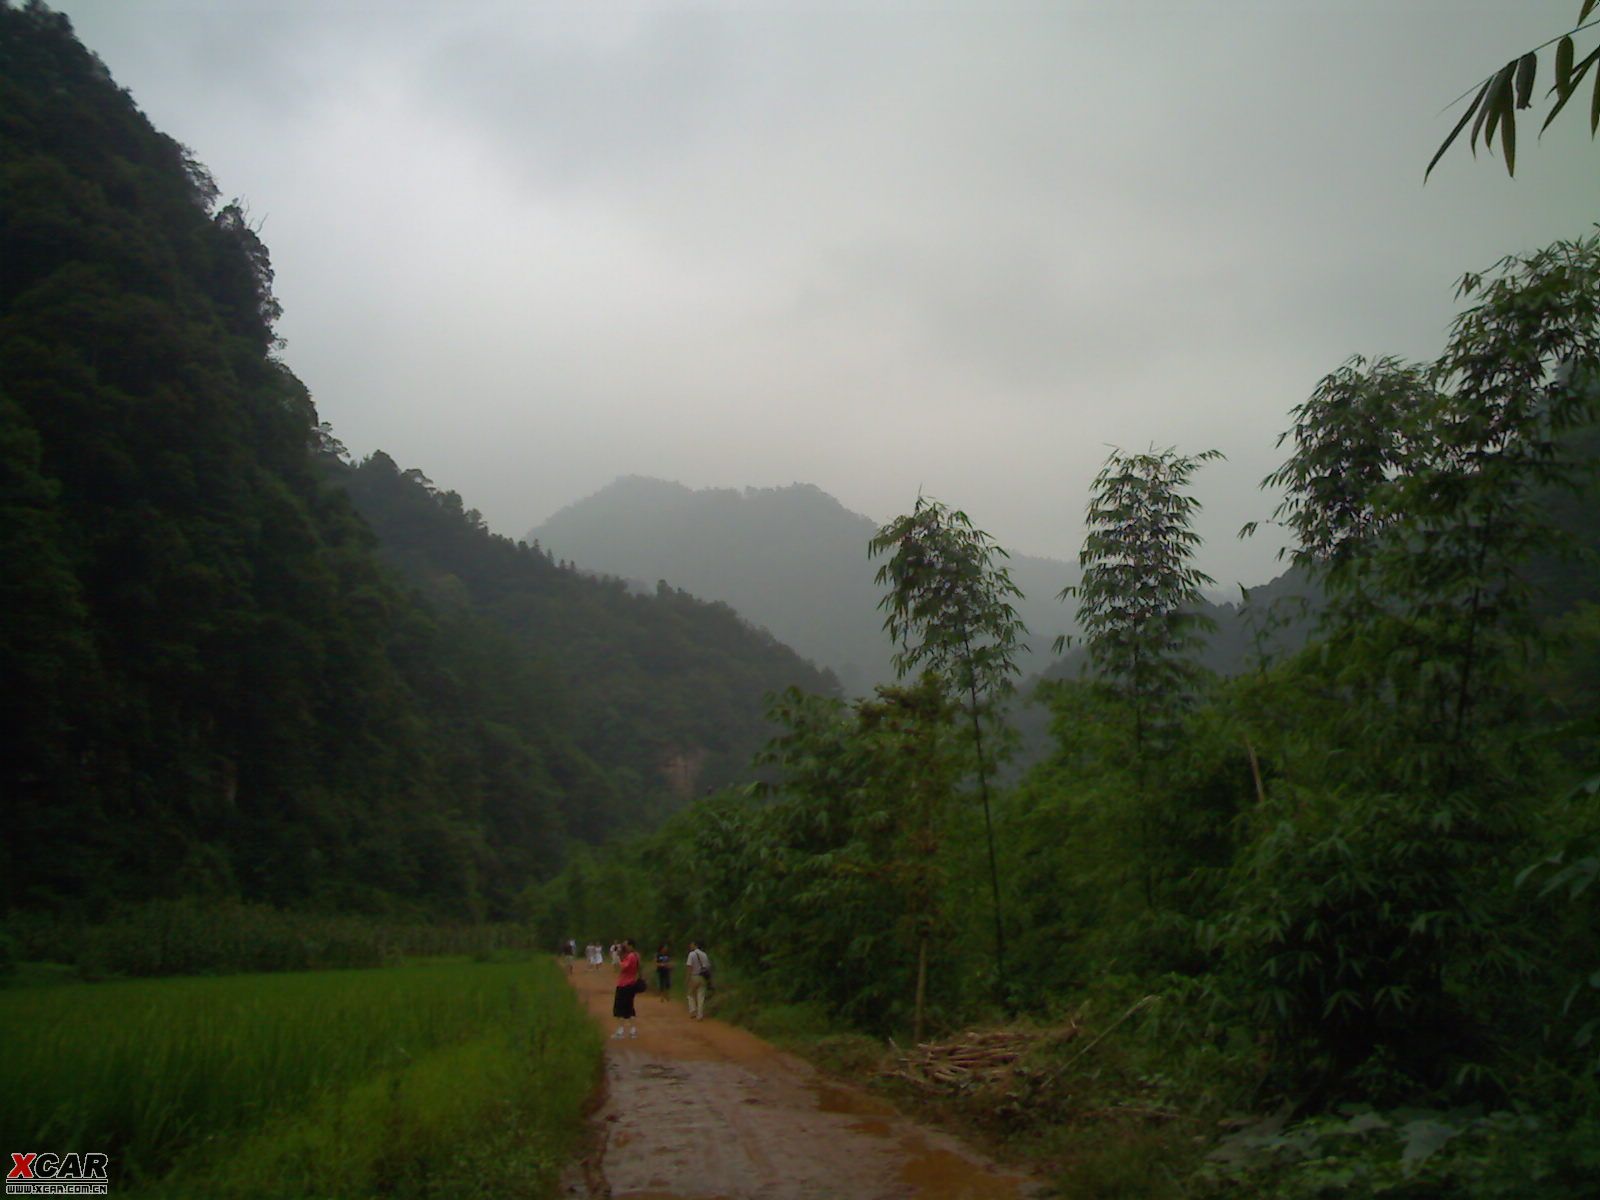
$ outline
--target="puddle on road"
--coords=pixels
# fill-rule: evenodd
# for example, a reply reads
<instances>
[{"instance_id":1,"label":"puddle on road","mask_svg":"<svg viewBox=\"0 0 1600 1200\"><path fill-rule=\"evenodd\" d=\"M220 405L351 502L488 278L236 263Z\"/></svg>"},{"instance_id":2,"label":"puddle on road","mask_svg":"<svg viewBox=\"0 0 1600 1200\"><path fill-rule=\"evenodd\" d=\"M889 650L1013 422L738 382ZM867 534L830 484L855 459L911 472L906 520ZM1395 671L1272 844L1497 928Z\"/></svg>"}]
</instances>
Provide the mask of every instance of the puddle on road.
<instances>
[{"instance_id":1,"label":"puddle on road","mask_svg":"<svg viewBox=\"0 0 1600 1200\"><path fill-rule=\"evenodd\" d=\"M886 1138L891 1135L888 1122L874 1119L851 1123L845 1128L871 1136Z\"/></svg>"},{"instance_id":2,"label":"puddle on road","mask_svg":"<svg viewBox=\"0 0 1600 1200\"><path fill-rule=\"evenodd\" d=\"M907 1157L900 1173L904 1182L915 1190L911 1193L921 1200L1014 1200L1021 1195L1019 1178L986 1170L952 1152L929 1147L919 1139L907 1139L901 1143Z\"/></svg>"},{"instance_id":3,"label":"puddle on road","mask_svg":"<svg viewBox=\"0 0 1600 1200\"><path fill-rule=\"evenodd\" d=\"M1015 1200L1022 1195L1023 1178L975 1163L962 1155L930 1145L921 1133L898 1135L896 1139L903 1161L898 1174L918 1200ZM887 1102L855 1090L816 1079L807 1083L820 1112L863 1117L847 1127L868 1136L887 1139L897 1135L887 1118L898 1116L897 1110Z\"/></svg>"},{"instance_id":4,"label":"puddle on road","mask_svg":"<svg viewBox=\"0 0 1600 1200\"><path fill-rule=\"evenodd\" d=\"M814 1094L818 1111L836 1114L880 1117L894 1115L896 1110L886 1102L858 1091L821 1080L811 1080L807 1082L808 1089Z\"/></svg>"}]
</instances>

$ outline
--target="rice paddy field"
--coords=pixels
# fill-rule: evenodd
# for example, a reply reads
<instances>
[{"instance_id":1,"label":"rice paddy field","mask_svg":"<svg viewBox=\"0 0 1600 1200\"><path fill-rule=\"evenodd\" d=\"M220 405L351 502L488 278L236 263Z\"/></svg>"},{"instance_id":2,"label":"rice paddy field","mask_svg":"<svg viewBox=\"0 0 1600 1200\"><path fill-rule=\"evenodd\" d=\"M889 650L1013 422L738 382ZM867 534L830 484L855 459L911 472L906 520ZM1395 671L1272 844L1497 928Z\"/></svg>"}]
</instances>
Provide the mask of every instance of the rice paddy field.
<instances>
[{"instance_id":1,"label":"rice paddy field","mask_svg":"<svg viewBox=\"0 0 1600 1200\"><path fill-rule=\"evenodd\" d=\"M537 1196L550 1193L580 1131L582 1105L598 1076L602 1042L553 962L542 958L515 962L437 960L386 968L12 987L0 990L0 1133L6 1150L109 1153L113 1195L194 1197Z\"/></svg>"}]
</instances>

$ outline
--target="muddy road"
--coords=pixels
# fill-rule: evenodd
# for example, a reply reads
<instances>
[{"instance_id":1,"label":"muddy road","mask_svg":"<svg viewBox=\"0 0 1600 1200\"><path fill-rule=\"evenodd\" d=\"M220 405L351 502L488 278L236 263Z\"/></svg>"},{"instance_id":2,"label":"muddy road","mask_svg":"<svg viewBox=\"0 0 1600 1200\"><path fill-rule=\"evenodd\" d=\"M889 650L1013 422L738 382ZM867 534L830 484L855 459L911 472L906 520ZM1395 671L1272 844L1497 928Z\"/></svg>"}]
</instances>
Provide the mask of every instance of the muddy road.
<instances>
[{"instance_id":1,"label":"muddy road","mask_svg":"<svg viewBox=\"0 0 1600 1200\"><path fill-rule=\"evenodd\" d=\"M807 1064L740 1029L713 1019L690 1021L680 994L664 1001L653 991L638 998L638 1038L606 1041L606 1101L594 1116L595 1134L592 1156L568 1177L566 1196L621 1200L1012 1200L1041 1195L1039 1185L990 1163L948 1135L919 1126L867 1092L826 1079ZM615 969L592 970L579 962L571 979L598 1023L610 1034L617 1024L609 1017Z\"/></svg>"}]
</instances>

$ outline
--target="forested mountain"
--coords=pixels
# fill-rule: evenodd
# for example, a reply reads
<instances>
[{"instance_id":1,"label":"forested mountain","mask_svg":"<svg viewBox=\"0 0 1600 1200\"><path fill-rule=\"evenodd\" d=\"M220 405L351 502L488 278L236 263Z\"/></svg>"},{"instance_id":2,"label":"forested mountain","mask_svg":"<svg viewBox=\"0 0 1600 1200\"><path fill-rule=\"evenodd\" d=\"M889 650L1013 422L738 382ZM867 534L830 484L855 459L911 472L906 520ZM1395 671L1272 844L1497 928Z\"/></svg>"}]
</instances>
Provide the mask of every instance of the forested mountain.
<instances>
[{"instance_id":1,"label":"forested mountain","mask_svg":"<svg viewBox=\"0 0 1600 1200\"><path fill-rule=\"evenodd\" d=\"M560 570L545 557L488 535L459 502L378 454L358 469L339 462L306 390L278 357L270 257L239 202L217 207L218 188L185 148L154 129L57 13L0 4L0 744L0 784L9 821L0 875L0 904L96 910L117 899L202 892L323 907L493 913L560 862L567 838L601 839L620 822L636 827L749 758L763 691L792 683L827 691L831 682L724 610L671 593L640 599Z\"/></svg>"},{"instance_id":2,"label":"forested mountain","mask_svg":"<svg viewBox=\"0 0 1600 1200\"><path fill-rule=\"evenodd\" d=\"M816 486L797 483L787 487L693 490L676 483L631 475L558 512L526 535L563 558L570 556L586 568L650 584L660 579L694 594L726 603L811 659L833 670L849 690L861 693L893 678L892 647L882 630L881 589L873 580L879 564L867 560L866 545L878 527L870 518L850 511ZM1024 669L1037 671L1048 665L1054 635L1072 627L1069 611L1055 597L1077 574L1076 565L1014 553L1006 564L1025 597L1017 606L1032 635Z\"/></svg>"},{"instance_id":3,"label":"forested mountain","mask_svg":"<svg viewBox=\"0 0 1600 1200\"><path fill-rule=\"evenodd\" d=\"M619 579L597 579L545 553L490 533L456 493L438 490L416 470L402 472L380 452L357 467L338 467L341 481L379 537L380 549L441 613L471 613L512 639L521 652L548 666L540 691L560 701L583 750L620 773L630 792L656 808L688 797L742 778L767 736L764 697L792 686L833 695L838 683L769 634L748 624L726 604L706 602L664 585L641 596Z\"/></svg>"}]
</instances>

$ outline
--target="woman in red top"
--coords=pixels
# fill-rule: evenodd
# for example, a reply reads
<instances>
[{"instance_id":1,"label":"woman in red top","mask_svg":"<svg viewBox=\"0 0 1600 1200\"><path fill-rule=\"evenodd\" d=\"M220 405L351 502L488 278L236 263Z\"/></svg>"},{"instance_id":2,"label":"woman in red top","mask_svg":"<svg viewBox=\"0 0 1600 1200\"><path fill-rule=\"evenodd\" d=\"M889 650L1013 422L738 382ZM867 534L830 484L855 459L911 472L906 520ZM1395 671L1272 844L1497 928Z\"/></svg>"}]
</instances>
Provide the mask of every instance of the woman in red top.
<instances>
[{"instance_id":1,"label":"woman in red top","mask_svg":"<svg viewBox=\"0 0 1600 1200\"><path fill-rule=\"evenodd\" d=\"M639 956L631 939L625 939L622 945L623 949L613 1002L613 1015L619 1022L616 1032L612 1035L615 1040L624 1037L624 1020L628 1023L628 1036L637 1038L635 996L642 987Z\"/></svg>"}]
</instances>

